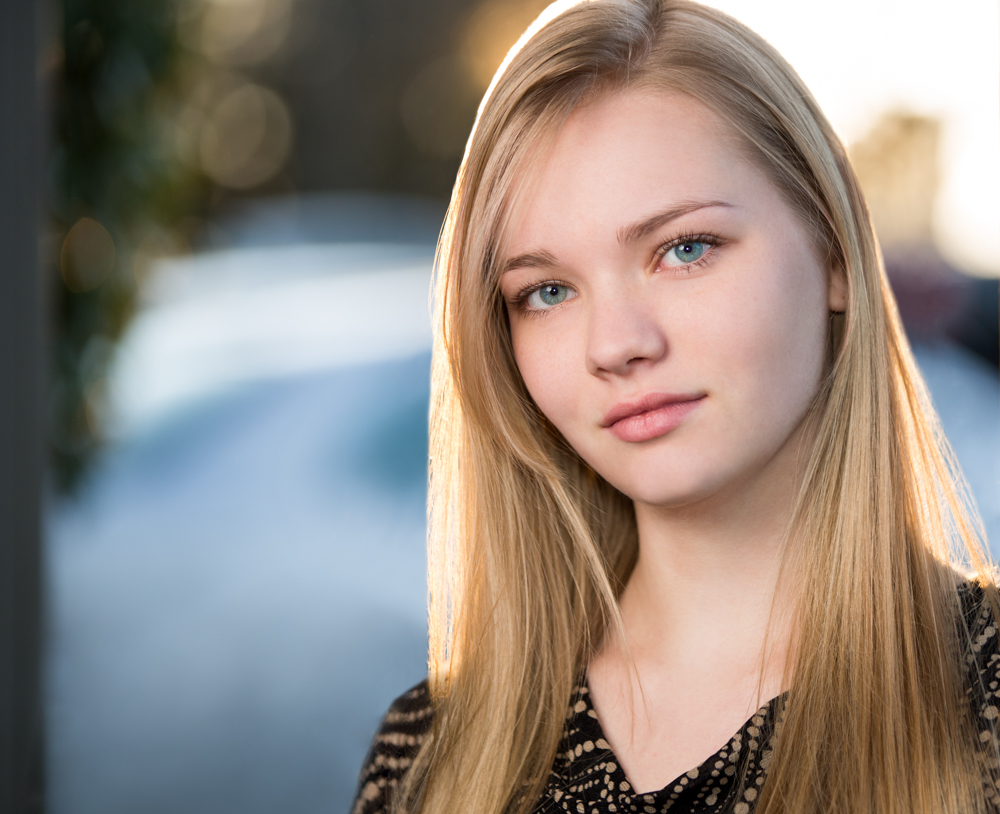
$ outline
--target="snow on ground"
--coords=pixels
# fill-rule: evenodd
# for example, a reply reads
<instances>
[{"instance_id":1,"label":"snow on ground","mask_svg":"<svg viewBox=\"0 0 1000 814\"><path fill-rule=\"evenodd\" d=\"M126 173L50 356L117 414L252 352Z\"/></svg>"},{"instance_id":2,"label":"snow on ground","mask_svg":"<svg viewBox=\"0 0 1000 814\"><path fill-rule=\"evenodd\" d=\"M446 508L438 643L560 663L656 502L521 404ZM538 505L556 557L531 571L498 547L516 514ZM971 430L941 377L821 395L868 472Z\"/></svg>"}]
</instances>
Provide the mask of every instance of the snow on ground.
<instances>
[{"instance_id":1,"label":"snow on ground","mask_svg":"<svg viewBox=\"0 0 1000 814\"><path fill-rule=\"evenodd\" d=\"M228 250L163 265L147 293L147 304L124 340L111 381L115 443L74 503L54 506L48 522L52 637L49 658L50 802L55 814L334 812L347 809L365 750L388 703L426 674L424 515L430 332L428 294L432 245L337 244Z\"/></svg>"},{"instance_id":2,"label":"snow on ground","mask_svg":"<svg viewBox=\"0 0 1000 814\"><path fill-rule=\"evenodd\" d=\"M389 701L425 675L424 516L428 356L275 381L227 395L112 453L78 503L55 512L49 532L53 636L50 665L51 810L57 814L332 812L346 811L363 754Z\"/></svg>"}]
</instances>

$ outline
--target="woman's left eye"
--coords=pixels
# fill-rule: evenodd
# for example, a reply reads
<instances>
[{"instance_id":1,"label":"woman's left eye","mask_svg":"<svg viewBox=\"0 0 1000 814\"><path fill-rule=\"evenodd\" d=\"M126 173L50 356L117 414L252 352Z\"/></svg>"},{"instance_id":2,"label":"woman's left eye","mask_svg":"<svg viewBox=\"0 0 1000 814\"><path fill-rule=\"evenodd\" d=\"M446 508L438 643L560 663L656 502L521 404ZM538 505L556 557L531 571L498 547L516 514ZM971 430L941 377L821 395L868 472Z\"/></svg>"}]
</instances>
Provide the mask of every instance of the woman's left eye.
<instances>
[{"instance_id":1,"label":"woman's left eye","mask_svg":"<svg viewBox=\"0 0 1000 814\"><path fill-rule=\"evenodd\" d=\"M689 265L701 259L712 246L708 242L697 240L684 240L670 247L662 256L667 266L678 266Z\"/></svg>"}]
</instances>

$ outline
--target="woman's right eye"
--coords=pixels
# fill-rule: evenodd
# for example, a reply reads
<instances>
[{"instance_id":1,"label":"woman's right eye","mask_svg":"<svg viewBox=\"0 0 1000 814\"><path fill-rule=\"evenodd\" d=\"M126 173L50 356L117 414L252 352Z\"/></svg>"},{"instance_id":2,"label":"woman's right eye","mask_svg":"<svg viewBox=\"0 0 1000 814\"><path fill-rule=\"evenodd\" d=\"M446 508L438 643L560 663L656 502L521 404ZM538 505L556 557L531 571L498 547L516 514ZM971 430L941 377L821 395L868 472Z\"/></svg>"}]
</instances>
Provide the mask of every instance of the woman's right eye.
<instances>
[{"instance_id":1,"label":"woman's right eye","mask_svg":"<svg viewBox=\"0 0 1000 814\"><path fill-rule=\"evenodd\" d=\"M576 296L575 292L568 286L555 283L547 283L527 294L525 301L530 309L543 310L550 308Z\"/></svg>"}]
</instances>

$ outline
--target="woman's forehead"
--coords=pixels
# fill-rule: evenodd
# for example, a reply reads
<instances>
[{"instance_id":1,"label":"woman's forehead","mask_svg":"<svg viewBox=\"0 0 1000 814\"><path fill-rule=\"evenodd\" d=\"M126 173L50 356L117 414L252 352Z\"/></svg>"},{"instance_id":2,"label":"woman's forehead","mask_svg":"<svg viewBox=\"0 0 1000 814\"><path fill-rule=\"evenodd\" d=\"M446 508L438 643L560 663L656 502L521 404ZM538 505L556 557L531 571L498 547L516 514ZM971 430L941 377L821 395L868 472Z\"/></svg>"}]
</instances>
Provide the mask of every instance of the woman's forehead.
<instances>
[{"instance_id":1,"label":"woman's forehead","mask_svg":"<svg viewBox=\"0 0 1000 814\"><path fill-rule=\"evenodd\" d=\"M610 228L622 230L665 211L761 193L758 188L764 180L739 149L731 127L705 104L686 94L643 88L605 96L576 108L541 152L529 154L509 202L506 255L572 221L583 229Z\"/></svg>"}]
</instances>

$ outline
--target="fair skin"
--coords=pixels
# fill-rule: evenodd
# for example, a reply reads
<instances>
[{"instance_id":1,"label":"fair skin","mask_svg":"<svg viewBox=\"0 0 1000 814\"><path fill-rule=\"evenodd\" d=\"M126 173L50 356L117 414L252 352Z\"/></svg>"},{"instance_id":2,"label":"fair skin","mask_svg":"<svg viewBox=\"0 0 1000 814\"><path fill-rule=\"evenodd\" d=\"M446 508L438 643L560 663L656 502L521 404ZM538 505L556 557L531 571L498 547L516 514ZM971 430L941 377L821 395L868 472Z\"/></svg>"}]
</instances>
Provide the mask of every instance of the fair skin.
<instances>
[{"instance_id":1,"label":"fair skin","mask_svg":"<svg viewBox=\"0 0 1000 814\"><path fill-rule=\"evenodd\" d=\"M631 90L581 107L565 122L514 225L501 286L508 312L515 357L526 386L541 410L590 466L635 502L640 558L619 602L629 651L608 640L587 666L588 687L603 730L636 792L657 790L714 754L759 706L780 692L791 627L787 617L795 593L778 582L778 561L810 434L805 416L823 377L829 312L846 307L844 275L823 267L809 234L771 183L743 155L725 123L699 101L663 91Z\"/></svg>"}]
</instances>

